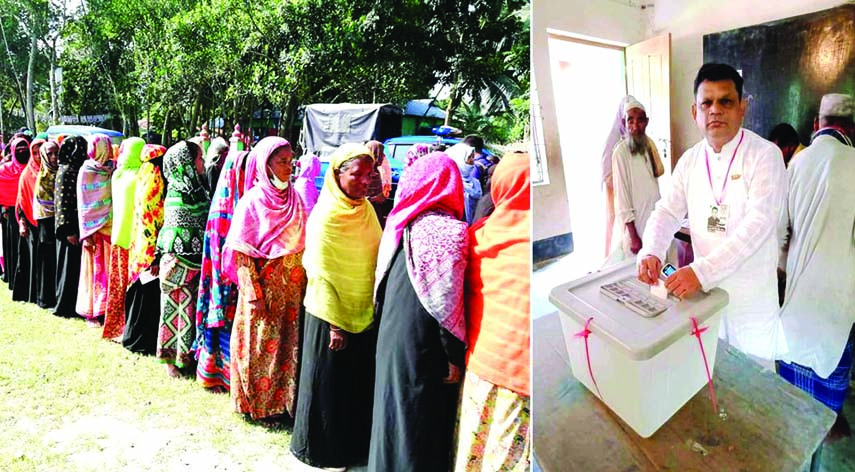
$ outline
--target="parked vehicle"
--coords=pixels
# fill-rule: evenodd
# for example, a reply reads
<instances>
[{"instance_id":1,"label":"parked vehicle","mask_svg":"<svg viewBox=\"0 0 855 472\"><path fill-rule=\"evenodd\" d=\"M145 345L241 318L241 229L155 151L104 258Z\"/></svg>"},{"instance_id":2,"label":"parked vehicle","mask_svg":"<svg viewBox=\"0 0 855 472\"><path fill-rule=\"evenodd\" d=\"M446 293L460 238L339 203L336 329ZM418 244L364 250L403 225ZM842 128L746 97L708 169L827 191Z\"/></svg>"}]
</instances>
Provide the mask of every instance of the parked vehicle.
<instances>
[{"instance_id":1,"label":"parked vehicle","mask_svg":"<svg viewBox=\"0 0 855 472\"><path fill-rule=\"evenodd\" d=\"M49 139L56 139L59 135L80 136L86 137L95 134L103 134L109 136L113 144L121 144L121 143L125 137L122 132L96 127L92 126L78 125L54 125L49 127L46 131Z\"/></svg>"}]
</instances>

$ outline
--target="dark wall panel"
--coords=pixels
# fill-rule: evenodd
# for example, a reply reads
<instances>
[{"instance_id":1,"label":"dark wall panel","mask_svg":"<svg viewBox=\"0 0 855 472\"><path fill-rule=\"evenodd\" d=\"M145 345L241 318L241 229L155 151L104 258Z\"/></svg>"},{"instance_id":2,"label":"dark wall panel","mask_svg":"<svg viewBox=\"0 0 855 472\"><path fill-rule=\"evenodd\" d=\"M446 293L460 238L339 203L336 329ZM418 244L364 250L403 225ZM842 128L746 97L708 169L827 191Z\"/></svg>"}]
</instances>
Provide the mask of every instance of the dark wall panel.
<instances>
[{"instance_id":1,"label":"dark wall panel","mask_svg":"<svg viewBox=\"0 0 855 472\"><path fill-rule=\"evenodd\" d=\"M753 97L743 126L765 137L780 122L788 122L796 128L803 143L808 144L821 96L827 93L855 93L855 5L845 5L828 10L738 29L706 35L703 39L704 62L724 62L742 71L745 92Z\"/></svg>"}]
</instances>

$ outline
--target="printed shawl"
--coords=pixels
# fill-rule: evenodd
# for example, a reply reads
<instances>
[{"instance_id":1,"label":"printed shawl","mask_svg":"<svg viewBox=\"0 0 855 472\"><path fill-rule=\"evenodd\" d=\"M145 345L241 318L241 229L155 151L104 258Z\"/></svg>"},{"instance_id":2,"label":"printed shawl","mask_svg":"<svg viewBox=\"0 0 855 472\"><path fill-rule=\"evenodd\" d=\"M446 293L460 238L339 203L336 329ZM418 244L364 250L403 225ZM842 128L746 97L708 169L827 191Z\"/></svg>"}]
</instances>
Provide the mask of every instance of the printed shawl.
<instances>
[{"instance_id":1,"label":"printed shawl","mask_svg":"<svg viewBox=\"0 0 855 472\"><path fill-rule=\"evenodd\" d=\"M79 171L87 158L87 142L85 138L77 136L66 139L60 147L58 158L59 167L57 171L55 189L56 219L56 236L60 238L78 234L79 228L77 192L77 182Z\"/></svg>"},{"instance_id":2,"label":"printed shawl","mask_svg":"<svg viewBox=\"0 0 855 472\"><path fill-rule=\"evenodd\" d=\"M58 167L58 155L60 147L56 142L50 141L41 146L39 151L41 164L35 184L35 199L33 207L34 218L37 220L55 217L55 186ZM47 154L49 150L53 150L57 154L54 159L57 159L52 163Z\"/></svg>"},{"instance_id":3,"label":"printed shawl","mask_svg":"<svg viewBox=\"0 0 855 472\"><path fill-rule=\"evenodd\" d=\"M204 234L210 202L195 164L195 159L186 142L182 141L169 148L164 156L163 173L167 183L167 190L164 209L164 225L158 237L157 247L160 253L182 256L202 256Z\"/></svg>"},{"instance_id":4,"label":"printed shawl","mask_svg":"<svg viewBox=\"0 0 855 472\"><path fill-rule=\"evenodd\" d=\"M226 156L221 175L214 193L206 225L200 288L197 303L197 324L209 328L225 327L225 322L234 320L234 307L231 303L236 288L230 278L224 277L227 259L223 254L223 247L231 226L235 208L242 197L243 166L249 153L245 151L232 151ZM232 260L229 266L234 267Z\"/></svg>"},{"instance_id":5,"label":"printed shawl","mask_svg":"<svg viewBox=\"0 0 855 472\"><path fill-rule=\"evenodd\" d=\"M466 342L466 325L463 295L465 272L468 258L469 240L466 221L462 221L464 214L463 184L457 166L446 154L437 152L428 155L418 160L410 166L400 180L395 206L388 218L379 249L375 290L390 267L395 251L403 238L408 274L418 297L424 307L442 326L460 340Z\"/></svg>"},{"instance_id":6,"label":"printed shawl","mask_svg":"<svg viewBox=\"0 0 855 472\"><path fill-rule=\"evenodd\" d=\"M112 146L110 138L106 135L96 134L91 137L88 148L88 158L84 163L79 172L78 179L77 192L80 232L80 240L84 239L100 231L104 234L109 234L112 221L111 217L112 205L111 177L114 168L111 160Z\"/></svg>"},{"instance_id":7,"label":"printed shawl","mask_svg":"<svg viewBox=\"0 0 855 472\"><path fill-rule=\"evenodd\" d=\"M164 205L165 183L162 172L161 164L155 160L165 154L166 148L160 145L146 144L142 150L140 159L142 163L137 174L137 183L134 195L134 212L129 253L129 284L134 283L141 273L149 268L156 258L156 245L159 232L163 224L164 216Z\"/></svg>"}]
</instances>

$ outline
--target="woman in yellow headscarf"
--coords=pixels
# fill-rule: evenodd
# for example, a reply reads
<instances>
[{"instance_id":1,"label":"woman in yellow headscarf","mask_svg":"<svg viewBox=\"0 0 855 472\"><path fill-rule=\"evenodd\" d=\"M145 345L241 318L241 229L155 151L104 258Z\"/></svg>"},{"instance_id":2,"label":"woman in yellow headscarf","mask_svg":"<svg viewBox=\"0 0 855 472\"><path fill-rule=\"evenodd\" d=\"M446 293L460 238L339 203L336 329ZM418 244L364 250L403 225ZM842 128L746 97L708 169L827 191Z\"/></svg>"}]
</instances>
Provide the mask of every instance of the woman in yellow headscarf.
<instances>
[{"instance_id":1,"label":"woman in yellow headscarf","mask_svg":"<svg viewBox=\"0 0 855 472\"><path fill-rule=\"evenodd\" d=\"M376 335L373 306L374 276L381 229L373 207L365 198L374 168L372 152L361 144L344 144L332 156L320 196L307 222L305 249L303 263L308 277L302 363L291 451L300 461L316 467L339 468L367 463L371 424Z\"/></svg>"}]
</instances>

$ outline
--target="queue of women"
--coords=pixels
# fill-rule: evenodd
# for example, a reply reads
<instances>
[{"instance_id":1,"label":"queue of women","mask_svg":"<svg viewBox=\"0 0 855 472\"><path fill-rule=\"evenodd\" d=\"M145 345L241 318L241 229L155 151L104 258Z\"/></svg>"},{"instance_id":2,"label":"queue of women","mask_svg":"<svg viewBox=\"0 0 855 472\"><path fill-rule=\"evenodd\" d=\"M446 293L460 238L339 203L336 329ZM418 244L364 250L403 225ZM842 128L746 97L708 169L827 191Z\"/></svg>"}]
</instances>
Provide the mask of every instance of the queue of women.
<instances>
[{"instance_id":1,"label":"queue of women","mask_svg":"<svg viewBox=\"0 0 855 472\"><path fill-rule=\"evenodd\" d=\"M222 138L204 146L197 140L181 141L168 149L129 137L117 149L105 135L47 140L16 136L0 166L4 279L16 301L35 303L59 316L81 318L130 351L154 355L172 376L193 376L207 390L230 393L236 412L266 425L293 425L291 452L310 466L337 469L366 464L371 471L438 470L476 471L529 470L529 260L529 162L527 154L509 154L495 167L488 194L494 207L490 215L467 225L469 194L464 189L474 149L461 143L444 152L430 152L424 144L412 147L384 228L367 194L378 172L382 143L344 144L333 153L319 193L313 184L321 169L317 156L302 156L294 167L292 148L284 138L264 137L250 152L230 149Z\"/></svg>"}]
</instances>

